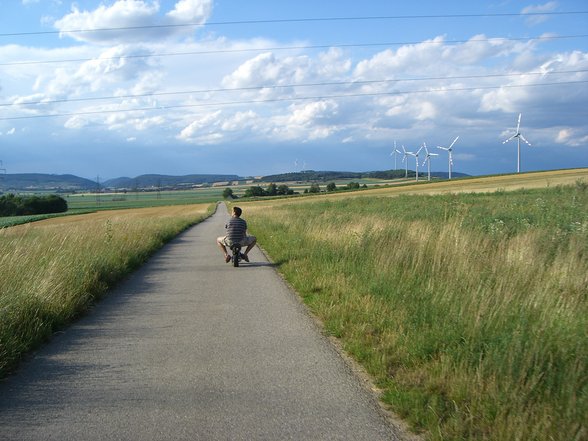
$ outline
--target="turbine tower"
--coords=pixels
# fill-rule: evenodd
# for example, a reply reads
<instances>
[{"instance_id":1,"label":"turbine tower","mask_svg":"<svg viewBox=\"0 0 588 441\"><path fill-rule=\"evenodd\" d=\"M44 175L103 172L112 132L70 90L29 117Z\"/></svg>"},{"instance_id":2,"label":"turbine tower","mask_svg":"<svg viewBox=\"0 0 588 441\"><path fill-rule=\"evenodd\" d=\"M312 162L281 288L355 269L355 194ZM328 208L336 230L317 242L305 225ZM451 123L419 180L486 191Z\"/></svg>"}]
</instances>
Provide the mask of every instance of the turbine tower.
<instances>
[{"instance_id":1,"label":"turbine tower","mask_svg":"<svg viewBox=\"0 0 588 441\"><path fill-rule=\"evenodd\" d=\"M397 170L397 155L399 154L403 154L397 148L396 141L394 141L394 148L392 152L391 154L390 152L390 156L394 156L394 170Z\"/></svg>"},{"instance_id":2,"label":"turbine tower","mask_svg":"<svg viewBox=\"0 0 588 441\"><path fill-rule=\"evenodd\" d=\"M405 164L405 179L407 179L408 175L408 165L407 156L412 154L411 152L407 152L405 149L404 145L402 145L403 153L403 157L402 162L406 163Z\"/></svg>"},{"instance_id":3,"label":"turbine tower","mask_svg":"<svg viewBox=\"0 0 588 441\"><path fill-rule=\"evenodd\" d=\"M521 139L530 146L532 146L531 145L520 132L521 112L518 117L517 127L516 129L516 133L504 141L503 140L503 144L505 144L510 141L516 138L517 140L517 173L520 173L520 165L521 161L520 148L520 141Z\"/></svg>"},{"instance_id":4,"label":"turbine tower","mask_svg":"<svg viewBox=\"0 0 588 441\"><path fill-rule=\"evenodd\" d=\"M448 152L448 158L449 172L448 179L451 180L452 178L452 173L453 161L452 156L453 146L459 138L459 136L457 136L450 145L449 147L437 146L437 148L444 150Z\"/></svg>"},{"instance_id":5,"label":"turbine tower","mask_svg":"<svg viewBox=\"0 0 588 441\"><path fill-rule=\"evenodd\" d=\"M415 158L416 164L415 168L416 180L418 182L419 175L418 170L418 160L420 151L424 148L423 147L422 145L417 151L416 153L410 152L406 152L408 155L416 157Z\"/></svg>"},{"instance_id":6,"label":"turbine tower","mask_svg":"<svg viewBox=\"0 0 588 441\"><path fill-rule=\"evenodd\" d=\"M425 149L426 155L422 165L424 166L426 162L427 163L428 177L428 181L432 180L431 179L431 168L430 164L432 155L433 156L438 156L438 154L434 153L430 153L427 148L426 143L422 143Z\"/></svg>"}]
</instances>

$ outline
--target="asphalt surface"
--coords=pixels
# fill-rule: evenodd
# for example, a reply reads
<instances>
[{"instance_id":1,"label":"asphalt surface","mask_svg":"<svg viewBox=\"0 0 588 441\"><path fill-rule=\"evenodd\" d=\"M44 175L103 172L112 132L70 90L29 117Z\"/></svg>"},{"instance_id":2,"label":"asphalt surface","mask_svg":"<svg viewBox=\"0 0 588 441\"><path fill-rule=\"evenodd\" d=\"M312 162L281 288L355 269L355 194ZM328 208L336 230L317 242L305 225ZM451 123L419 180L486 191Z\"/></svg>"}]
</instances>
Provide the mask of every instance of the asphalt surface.
<instances>
[{"instance_id":1,"label":"asphalt surface","mask_svg":"<svg viewBox=\"0 0 588 441\"><path fill-rule=\"evenodd\" d=\"M214 240L223 233L228 214L222 204L214 216L184 233L159 252L144 266L116 288L87 315L52 340L21 365L18 372L0 383L0 440L330 440L395 440L403 438L378 406L377 401L328 341L257 247L250 253L251 263L235 268L225 262Z\"/></svg>"}]
</instances>

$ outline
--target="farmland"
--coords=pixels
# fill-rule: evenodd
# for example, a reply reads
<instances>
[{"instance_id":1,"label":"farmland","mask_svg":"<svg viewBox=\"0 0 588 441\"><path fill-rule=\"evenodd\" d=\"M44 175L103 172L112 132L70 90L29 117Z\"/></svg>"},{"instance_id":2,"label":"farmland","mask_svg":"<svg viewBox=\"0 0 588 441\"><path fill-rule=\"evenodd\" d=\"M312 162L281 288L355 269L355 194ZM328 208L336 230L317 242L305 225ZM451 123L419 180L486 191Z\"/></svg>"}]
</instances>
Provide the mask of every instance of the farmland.
<instances>
[{"instance_id":1,"label":"farmland","mask_svg":"<svg viewBox=\"0 0 588 441\"><path fill-rule=\"evenodd\" d=\"M343 192L279 199L237 200L257 240L326 329L374 377L384 402L429 439L524 440L579 439L586 438L585 416L588 411L586 330L588 326L588 170L581 169L377 187L355 192ZM219 199L223 187L195 191L127 195L124 201L117 195L100 195L99 207L95 195L70 196L72 210L91 210L89 214L59 217L0 230L0 311L0 375L11 370L22 355L80 314L119 279L142 263L157 248L188 226L207 216L214 204L187 205L190 201ZM120 209L132 202L147 208Z\"/></svg>"},{"instance_id":2,"label":"farmland","mask_svg":"<svg viewBox=\"0 0 588 441\"><path fill-rule=\"evenodd\" d=\"M588 326L588 180L579 181L584 169L568 180L555 173L500 177L409 187L403 189L387 189L283 201L267 201L241 205L253 232L289 282L324 325L326 332L340 339L344 347L375 378L384 402L430 439L522 440L581 439L586 437L585 416L588 411L586 330ZM443 192L446 185L453 185L453 194L429 195ZM512 192L497 190L525 187ZM555 185L560 179L569 185Z\"/></svg>"}]
</instances>

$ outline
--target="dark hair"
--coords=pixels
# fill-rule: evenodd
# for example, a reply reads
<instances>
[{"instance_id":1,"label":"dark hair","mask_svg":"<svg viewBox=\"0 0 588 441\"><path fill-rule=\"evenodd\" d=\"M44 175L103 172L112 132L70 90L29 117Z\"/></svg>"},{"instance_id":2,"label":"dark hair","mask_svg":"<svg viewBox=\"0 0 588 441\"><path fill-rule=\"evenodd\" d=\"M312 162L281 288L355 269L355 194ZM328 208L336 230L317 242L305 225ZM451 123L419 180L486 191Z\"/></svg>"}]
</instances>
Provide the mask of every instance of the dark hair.
<instances>
[{"instance_id":1,"label":"dark hair","mask_svg":"<svg viewBox=\"0 0 588 441\"><path fill-rule=\"evenodd\" d=\"M240 217L242 213L242 209L240 207L234 206L233 209L233 213L238 217Z\"/></svg>"}]
</instances>

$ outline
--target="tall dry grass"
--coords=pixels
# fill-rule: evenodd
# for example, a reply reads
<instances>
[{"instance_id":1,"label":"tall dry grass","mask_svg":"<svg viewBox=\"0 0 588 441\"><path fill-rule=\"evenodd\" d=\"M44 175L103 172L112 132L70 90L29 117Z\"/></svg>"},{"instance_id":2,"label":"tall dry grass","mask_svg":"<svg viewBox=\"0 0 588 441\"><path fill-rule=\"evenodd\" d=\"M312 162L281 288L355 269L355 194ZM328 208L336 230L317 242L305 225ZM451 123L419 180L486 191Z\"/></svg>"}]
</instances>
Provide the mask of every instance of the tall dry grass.
<instances>
[{"instance_id":1,"label":"tall dry grass","mask_svg":"<svg viewBox=\"0 0 588 441\"><path fill-rule=\"evenodd\" d=\"M430 439L515 440L579 440L588 437L585 420L588 410L587 370L588 290L588 192L583 184L568 187L510 193L389 199L359 198L347 201L280 204L244 207L250 226L288 279L332 334L340 338L348 351L367 368L384 391L383 399L418 430L425 430Z\"/></svg>"},{"instance_id":2,"label":"tall dry grass","mask_svg":"<svg viewBox=\"0 0 588 441\"><path fill-rule=\"evenodd\" d=\"M18 361L22 355L50 336L52 332L70 322L119 280L141 264L156 250L187 227L205 218L212 210L210 203L201 205L107 212L56 219L0 230L0 376L6 374Z\"/></svg>"}]
</instances>

